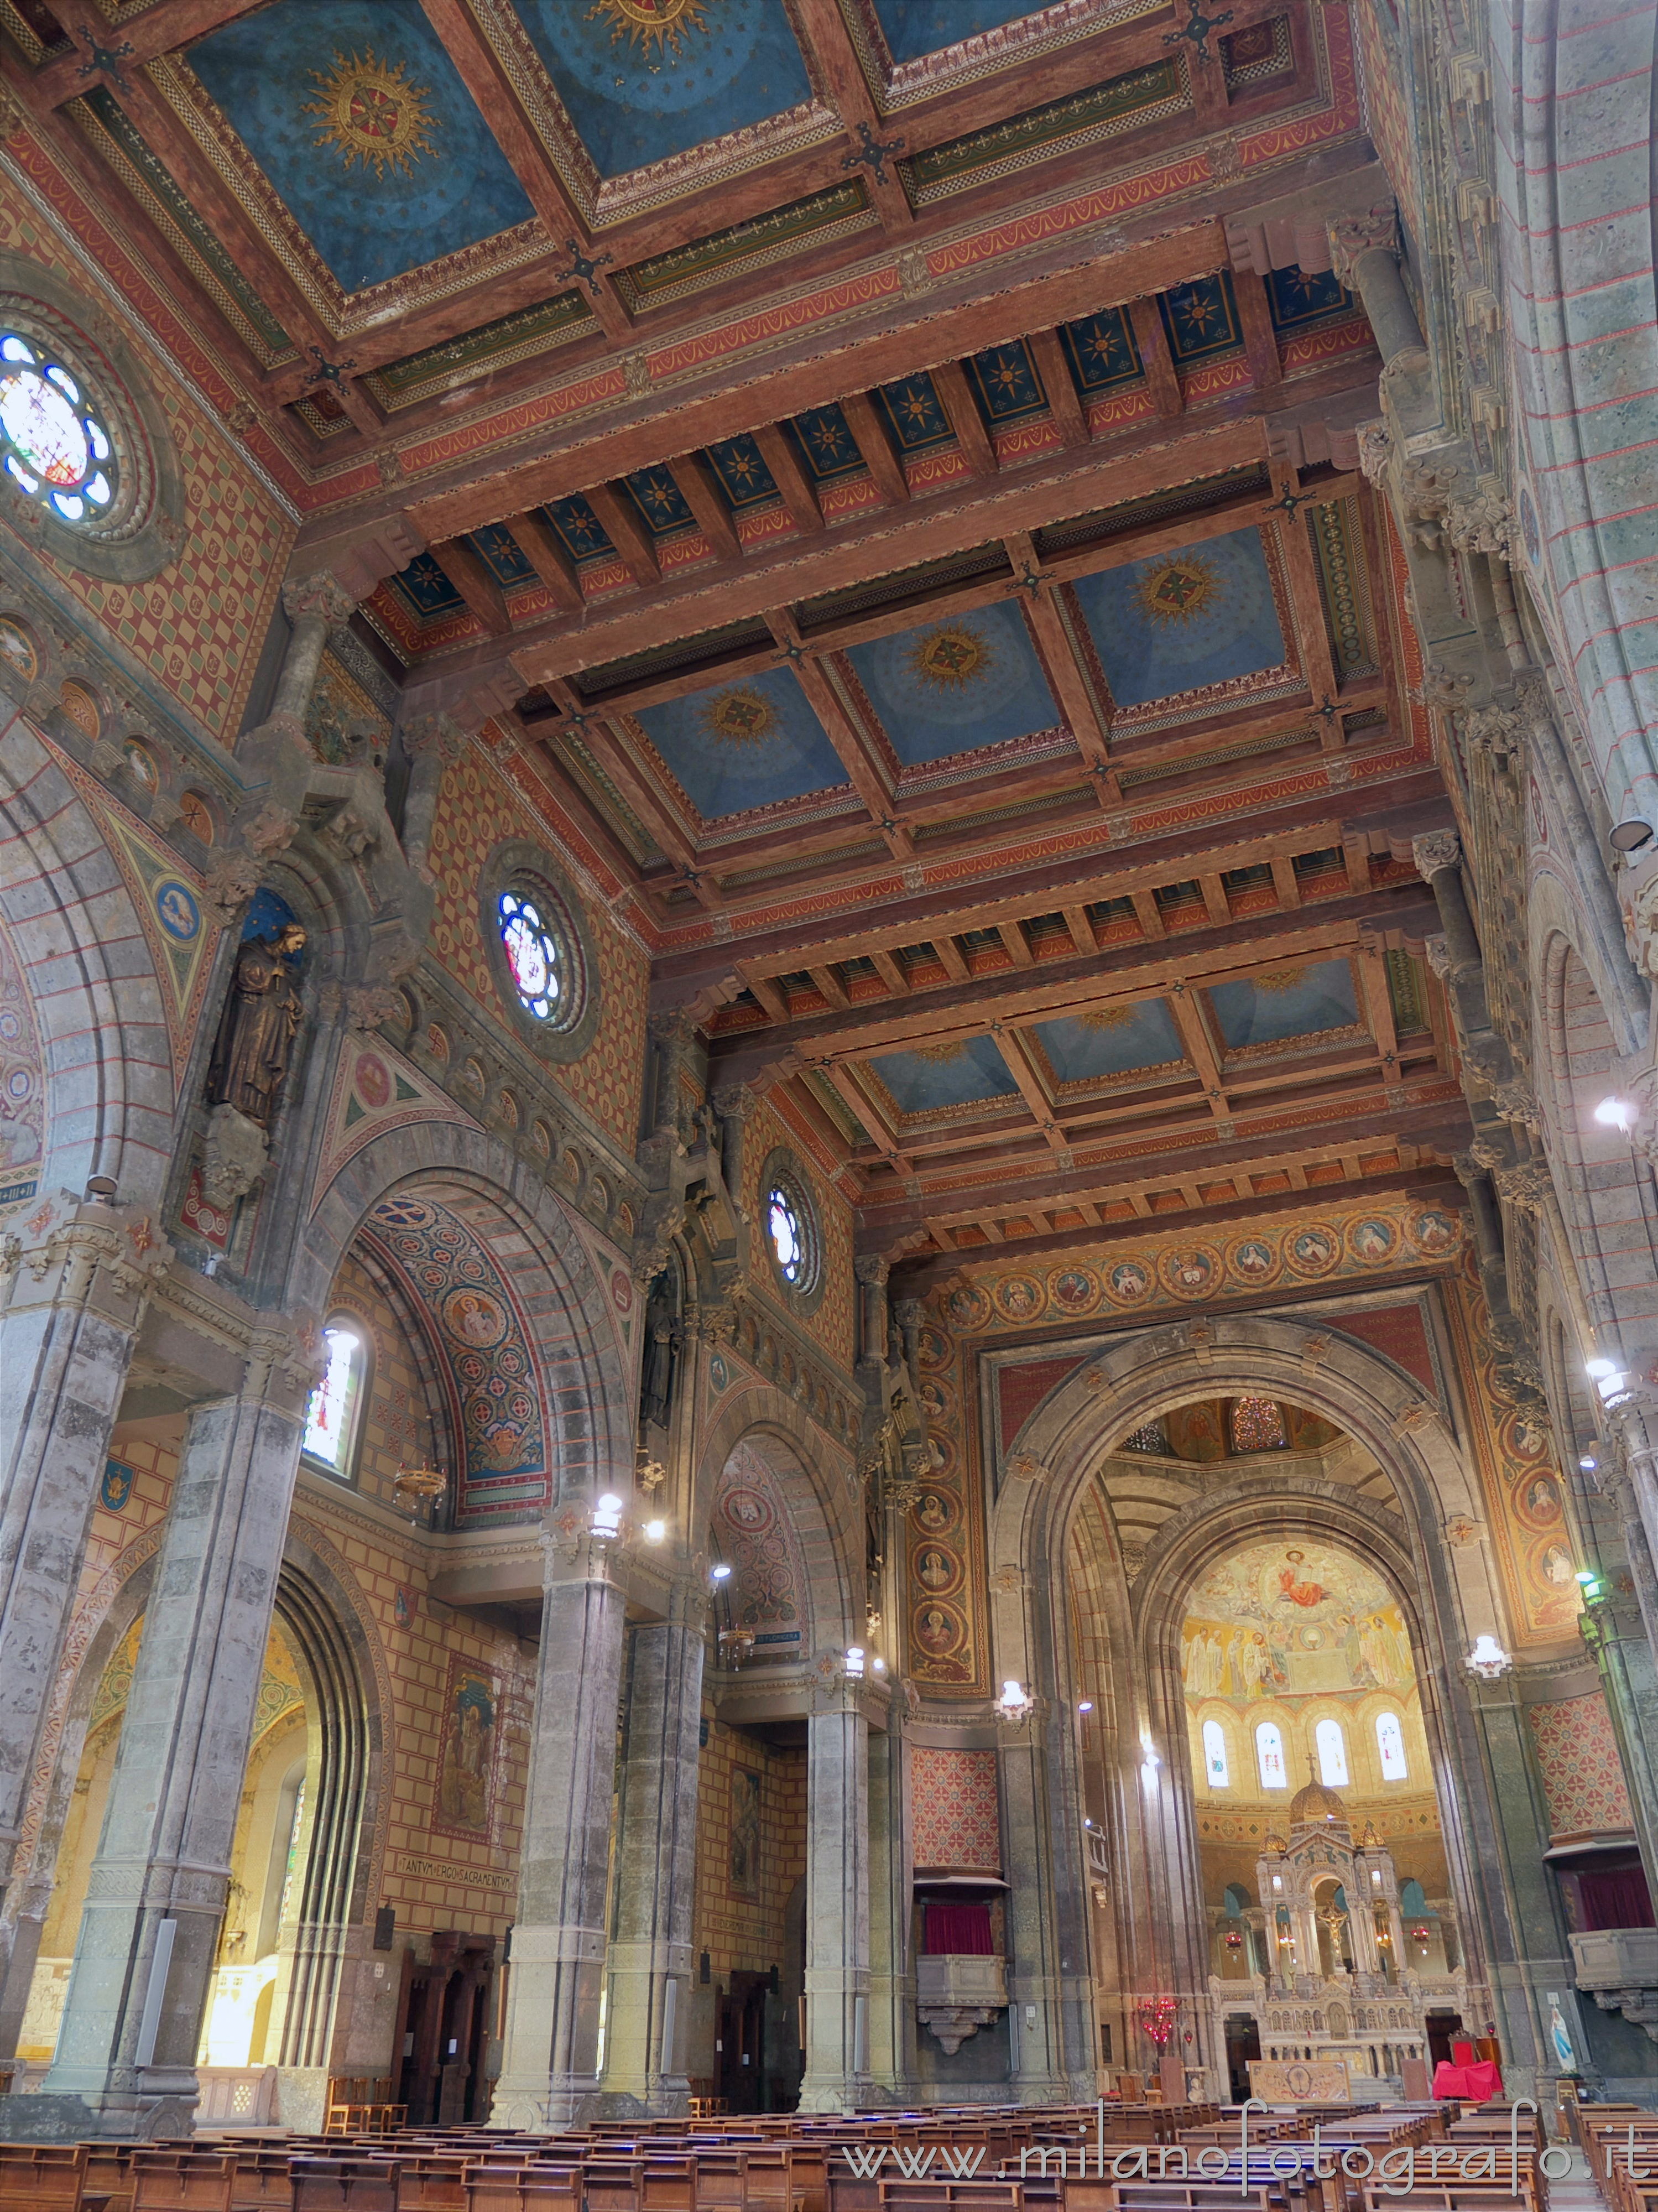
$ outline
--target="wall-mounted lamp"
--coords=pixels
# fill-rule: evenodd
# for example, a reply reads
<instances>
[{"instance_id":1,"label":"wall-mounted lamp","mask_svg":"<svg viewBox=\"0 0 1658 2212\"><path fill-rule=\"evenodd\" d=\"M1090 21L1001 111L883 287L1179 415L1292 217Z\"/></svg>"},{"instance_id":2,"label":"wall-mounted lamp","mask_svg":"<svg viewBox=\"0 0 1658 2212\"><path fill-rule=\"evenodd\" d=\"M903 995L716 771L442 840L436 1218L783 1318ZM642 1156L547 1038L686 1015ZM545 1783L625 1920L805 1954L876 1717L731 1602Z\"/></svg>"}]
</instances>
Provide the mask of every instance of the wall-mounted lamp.
<instances>
[{"instance_id":1,"label":"wall-mounted lamp","mask_svg":"<svg viewBox=\"0 0 1658 2212\"><path fill-rule=\"evenodd\" d=\"M1585 1372L1594 1382L1603 1405L1612 1409L1625 1402L1632 1394L1630 1388L1631 1378L1628 1370L1621 1370L1613 1360L1598 1357L1585 1363Z\"/></svg>"},{"instance_id":2,"label":"wall-mounted lamp","mask_svg":"<svg viewBox=\"0 0 1658 2212\"><path fill-rule=\"evenodd\" d=\"M118 1187L115 1179L104 1176L95 1176L89 1178L85 1188L86 1202L106 1205L112 1204L117 1195Z\"/></svg>"},{"instance_id":3,"label":"wall-mounted lamp","mask_svg":"<svg viewBox=\"0 0 1658 2212\"><path fill-rule=\"evenodd\" d=\"M722 1583L731 1577L732 1570L728 1564L714 1564L709 1570L710 1581L717 1585Z\"/></svg>"},{"instance_id":4,"label":"wall-mounted lamp","mask_svg":"<svg viewBox=\"0 0 1658 2212\"><path fill-rule=\"evenodd\" d=\"M1082 1715L1087 1715L1094 1710L1092 1700L1083 1700L1078 1703L1077 1708L1078 1712Z\"/></svg>"},{"instance_id":5,"label":"wall-mounted lamp","mask_svg":"<svg viewBox=\"0 0 1658 2212\"><path fill-rule=\"evenodd\" d=\"M1028 1720L1034 1710L1035 1701L1024 1687L1017 1679L1005 1680L996 1709L999 1718L1011 1724L1020 1724Z\"/></svg>"},{"instance_id":6,"label":"wall-mounted lamp","mask_svg":"<svg viewBox=\"0 0 1658 2212\"><path fill-rule=\"evenodd\" d=\"M1639 850L1653 840L1654 832L1652 825L1642 817L1630 817L1619 821L1610 832L1608 841L1614 851L1626 854Z\"/></svg>"},{"instance_id":7,"label":"wall-mounted lamp","mask_svg":"<svg viewBox=\"0 0 1658 2212\"><path fill-rule=\"evenodd\" d=\"M615 1540L619 1535L624 1508L623 1499L615 1493L605 1492L593 1501L590 1525L592 1536L601 1541Z\"/></svg>"},{"instance_id":8,"label":"wall-mounted lamp","mask_svg":"<svg viewBox=\"0 0 1658 2212\"><path fill-rule=\"evenodd\" d=\"M1638 1121L1638 1110L1631 1101L1620 1096L1613 1095L1602 1099L1593 1110L1593 1118L1597 1124L1604 1127L1615 1127L1627 1138Z\"/></svg>"},{"instance_id":9,"label":"wall-mounted lamp","mask_svg":"<svg viewBox=\"0 0 1658 2212\"><path fill-rule=\"evenodd\" d=\"M860 1680L864 1678L865 1668L865 1653L862 1647L847 1647L844 1656L844 1671L847 1680Z\"/></svg>"},{"instance_id":10,"label":"wall-mounted lamp","mask_svg":"<svg viewBox=\"0 0 1658 2212\"><path fill-rule=\"evenodd\" d=\"M666 1534L666 1524L660 1518L646 1522L642 1532L647 1541L653 1543L661 1542Z\"/></svg>"},{"instance_id":11,"label":"wall-mounted lamp","mask_svg":"<svg viewBox=\"0 0 1658 2212\"><path fill-rule=\"evenodd\" d=\"M1494 1681L1511 1670L1513 1661L1489 1633L1481 1633L1477 1637L1473 1649L1467 1656L1464 1664L1469 1672L1487 1681Z\"/></svg>"}]
</instances>

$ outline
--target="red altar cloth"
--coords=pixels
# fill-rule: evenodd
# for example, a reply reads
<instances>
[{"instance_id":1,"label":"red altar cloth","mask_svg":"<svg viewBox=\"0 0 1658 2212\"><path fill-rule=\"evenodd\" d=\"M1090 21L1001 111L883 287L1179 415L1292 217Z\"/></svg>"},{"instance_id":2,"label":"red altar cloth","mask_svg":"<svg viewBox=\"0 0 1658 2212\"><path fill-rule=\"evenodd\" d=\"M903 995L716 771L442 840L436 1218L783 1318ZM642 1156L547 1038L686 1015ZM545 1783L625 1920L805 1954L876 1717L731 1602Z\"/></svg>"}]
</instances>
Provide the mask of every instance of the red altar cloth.
<instances>
[{"instance_id":1,"label":"red altar cloth","mask_svg":"<svg viewBox=\"0 0 1658 2212\"><path fill-rule=\"evenodd\" d=\"M1476 2061L1461 2066L1442 2061L1436 2069L1432 2081L1432 2094L1435 2098L1464 2100L1484 2103L1502 2094L1501 2069L1494 2063Z\"/></svg>"}]
</instances>

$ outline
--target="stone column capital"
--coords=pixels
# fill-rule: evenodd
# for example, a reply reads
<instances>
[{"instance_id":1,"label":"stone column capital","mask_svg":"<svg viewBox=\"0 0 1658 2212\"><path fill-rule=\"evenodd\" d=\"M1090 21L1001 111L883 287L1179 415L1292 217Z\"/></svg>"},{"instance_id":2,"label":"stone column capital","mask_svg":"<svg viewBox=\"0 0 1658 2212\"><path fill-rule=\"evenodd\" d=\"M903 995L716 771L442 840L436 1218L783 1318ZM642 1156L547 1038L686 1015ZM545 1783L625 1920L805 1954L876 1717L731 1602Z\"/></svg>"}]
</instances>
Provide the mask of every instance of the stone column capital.
<instances>
[{"instance_id":1,"label":"stone column capital","mask_svg":"<svg viewBox=\"0 0 1658 2212\"><path fill-rule=\"evenodd\" d=\"M1460 836L1454 829L1418 835L1412 841L1412 860L1419 874L1427 881L1440 871L1461 867L1462 854Z\"/></svg>"},{"instance_id":2,"label":"stone column capital","mask_svg":"<svg viewBox=\"0 0 1658 2212\"><path fill-rule=\"evenodd\" d=\"M890 1271L890 1262L879 1255L865 1255L854 1258L854 1274L859 1283L867 1287L885 1288Z\"/></svg>"},{"instance_id":3,"label":"stone column capital","mask_svg":"<svg viewBox=\"0 0 1658 2212\"><path fill-rule=\"evenodd\" d=\"M1390 201L1376 203L1367 211L1333 218L1327 226L1333 266L1342 283L1351 289L1356 289L1356 264L1365 252L1383 252L1397 258L1399 248L1399 234L1395 205Z\"/></svg>"},{"instance_id":4,"label":"stone column capital","mask_svg":"<svg viewBox=\"0 0 1658 2212\"><path fill-rule=\"evenodd\" d=\"M320 621L329 630L344 625L355 611L357 601L325 569L306 578L290 580L282 586L282 597L285 613L295 628L307 620Z\"/></svg>"},{"instance_id":5,"label":"stone column capital","mask_svg":"<svg viewBox=\"0 0 1658 2212\"><path fill-rule=\"evenodd\" d=\"M746 1085L720 1085L711 1092L711 1103L715 1111L725 1120L746 1123L752 1116L759 1103L757 1095Z\"/></svg>"}]
</instances>

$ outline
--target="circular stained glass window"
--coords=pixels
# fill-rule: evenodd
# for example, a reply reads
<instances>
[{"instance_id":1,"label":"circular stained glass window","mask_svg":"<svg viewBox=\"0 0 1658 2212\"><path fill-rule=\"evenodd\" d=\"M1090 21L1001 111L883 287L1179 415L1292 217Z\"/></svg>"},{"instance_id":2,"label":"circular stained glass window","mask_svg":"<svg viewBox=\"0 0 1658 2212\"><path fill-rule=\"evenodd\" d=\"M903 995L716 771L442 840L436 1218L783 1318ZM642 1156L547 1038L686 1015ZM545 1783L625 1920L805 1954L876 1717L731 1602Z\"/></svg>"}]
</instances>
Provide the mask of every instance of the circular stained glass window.
<instances>
[{"instance_id":1,"label":"circular stained glass window","mask_svg":"<svg viewBox=\"0 0 1658 2212\"><path fill-rule=\"evenodd\" d=\"M80 380L41 343L15 331L0 328L0 464L19 488L69 524L92 527L108 518L115 501L119 474L114 445L100 410Z\"/></svg>"},{"instance_id":2,"label":"circular stained glass window","mask_svg":"<svg viewBox=\"0 0 1658 2212\"><path fill-rule=\"evenodd\" d=\"M814 1288L817 1272L817 1241L815 1220L808 1199L792 1175L775 1175L768 1180L765 1200L765 1225L774 1261L781 1279L793 1290L804 1294Z\"/></svg>"},{"instance_id":3,"label":"circular stained glass window","mask_svg":"<svg viewBox=\"0 0 1658 2212\"><path fill-rule=\"evenodd\" d=\"M521 1006L533 1019L558 1027L568 1026L580 1014L580 975L572 938L555 900L539 887L513 886L501 892L497 903L501 938L513 984Z\"/></svg>"}]
</instances>

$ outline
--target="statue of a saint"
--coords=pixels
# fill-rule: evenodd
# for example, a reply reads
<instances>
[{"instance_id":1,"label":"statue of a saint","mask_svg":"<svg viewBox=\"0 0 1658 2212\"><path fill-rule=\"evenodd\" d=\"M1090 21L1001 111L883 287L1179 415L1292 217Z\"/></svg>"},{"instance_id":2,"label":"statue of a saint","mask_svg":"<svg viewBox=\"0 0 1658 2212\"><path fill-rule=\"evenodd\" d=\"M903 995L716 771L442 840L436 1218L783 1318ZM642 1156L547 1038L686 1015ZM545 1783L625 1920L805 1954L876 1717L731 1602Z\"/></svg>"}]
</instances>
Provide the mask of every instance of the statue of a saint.
<instances>
[{"instance_id":1,"label":"statue of a saint","mask_svg":"<svg viewBox=\"0 0 1658 2212\"><path fill-rule=\"evenodd\" d=\"M210 1066L206 1097L209 1105L228 1103L263 1128L269 1128L279 1103L294 1039L303 1012L301 995L288 958L304 947L307 933L299 923L288 922L272 939L252 938L240 947Z\"/></svg>"}]
</instances>

